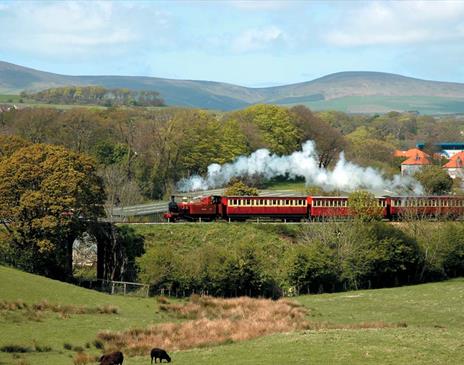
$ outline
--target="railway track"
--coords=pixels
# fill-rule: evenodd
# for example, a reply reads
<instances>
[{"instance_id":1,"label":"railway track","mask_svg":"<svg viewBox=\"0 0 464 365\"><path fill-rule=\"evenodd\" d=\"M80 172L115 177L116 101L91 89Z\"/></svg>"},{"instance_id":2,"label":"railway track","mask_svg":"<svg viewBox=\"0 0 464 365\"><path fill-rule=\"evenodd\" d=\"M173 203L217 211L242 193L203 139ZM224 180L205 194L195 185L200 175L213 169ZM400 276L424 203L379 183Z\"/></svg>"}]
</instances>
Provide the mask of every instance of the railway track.
<instances>
[{"instance_id":1,"label":"railway track","mask_svg":"<svg viewBox=\"0 0 464 365\"><path fill-rule=\"evenodd\" d=\"M168 201L158 201L150 203L137 205L120 208L114 208L112 213L113 217L118 218L122 218L142 216L146 216L156 214L164 213L168 211ZM303 196L304 193L291 190L261 190L259 196L274 196L278 197L285 196ZM207 195L222 195L225 189L214 189L216 190L211 190L199 192L195 195L209 196Z\"/></svg>"}]
</instances>

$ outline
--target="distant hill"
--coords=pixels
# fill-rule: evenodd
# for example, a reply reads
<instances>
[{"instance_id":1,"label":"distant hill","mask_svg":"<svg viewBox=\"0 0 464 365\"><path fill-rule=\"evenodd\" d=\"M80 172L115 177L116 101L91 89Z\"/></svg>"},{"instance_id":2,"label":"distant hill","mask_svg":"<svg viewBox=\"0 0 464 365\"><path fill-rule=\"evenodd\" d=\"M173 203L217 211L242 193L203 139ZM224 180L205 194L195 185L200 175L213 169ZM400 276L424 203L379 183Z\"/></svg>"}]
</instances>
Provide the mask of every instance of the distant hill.
<instances>
[{"instance_id":1,"label":"distant hill","mask_svg":"<svg viewBox=\"0 0 464 365\"><path fill-rule=\"evenodd\" d=\"M304 104L315 110L333 109L349 112L376 112L413 110L423 113L464 113L464 84L423 80L393 74L377 72L341 72L332 74L307 82L267 88L251 88L225 83L206 81L164 79L152 77L126 76L69 76L40 71L0 61L0 94L17 94L23 90L38 91L53 87L76 85L98 85L108 88L128 88L134 90L149 90L159 92L168 105L227 110L242 108L255 103L272 103L285 105Z\"/></svg>"}]
</instances>

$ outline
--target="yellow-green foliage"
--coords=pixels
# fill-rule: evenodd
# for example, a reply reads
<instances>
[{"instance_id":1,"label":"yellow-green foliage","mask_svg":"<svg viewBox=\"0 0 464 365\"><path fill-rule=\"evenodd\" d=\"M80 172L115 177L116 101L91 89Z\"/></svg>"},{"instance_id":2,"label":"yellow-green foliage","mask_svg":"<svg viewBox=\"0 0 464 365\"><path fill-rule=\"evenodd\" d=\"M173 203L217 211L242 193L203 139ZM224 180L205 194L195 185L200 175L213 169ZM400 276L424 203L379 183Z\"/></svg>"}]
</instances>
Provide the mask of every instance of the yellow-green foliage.
<instances>
[{"instance_id":1,"label":"yellow-green foliage","mask_svg":"<svg viewBox=\"0 0 464 365\"><path fill-rule=\"evenodd\" d=\"M10 242L17 248L15 260L24 264L28 269L58 274L62 268L70 274L70 267L66 267L70 253L67 245L71 244L75 237L82 233L88 221L93 221L103 213L104 194L101 180L97 175L93 160L88 157L69 151L62 147L42 144L35 144L18 150L3 160L0 166L0 217L10 237Z\"/></svg>"},{"instance_id":2,"label":"yellow-green foliage","mask_svg":"<svg viewBox=\"0 0 464 365\"><path fill-rule=\"evenodd\" d=\"M350 194L348 198L348 205L351 212L356 218L362 221L366 222L376 220L380 220L382 216L382 208L379 204L377 199L374 194L363 190L359 190Z\"/></svg>"},{"instance_id":3,"label":"yellow-green foliage","mask_svg":"<svg viewBox=\"0 0 464 365\"><path fill-rule=\"evenodd\" d=\"M224 194L227 196L258 196L258 189L248 186L241 181L238 181L230 185L225 189Z\"/></svg>"}]
</instances>

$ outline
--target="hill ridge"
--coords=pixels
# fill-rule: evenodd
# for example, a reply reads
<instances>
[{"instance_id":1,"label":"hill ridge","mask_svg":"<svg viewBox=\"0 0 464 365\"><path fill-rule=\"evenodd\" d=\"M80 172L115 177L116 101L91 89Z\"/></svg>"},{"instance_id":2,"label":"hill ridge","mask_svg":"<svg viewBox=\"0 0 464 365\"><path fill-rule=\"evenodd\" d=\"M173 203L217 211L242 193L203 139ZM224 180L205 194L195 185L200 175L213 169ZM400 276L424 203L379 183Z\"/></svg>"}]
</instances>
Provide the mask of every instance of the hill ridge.
<instances>
[{"instance_id":1,"label":"hill ridge","mask_svg":"<svg viewBox=\"0 0 464 365\"><path fill-rule=\"evenodd\" d=\"M369 105L368 112L384 111L385 108L392 110L404 108L408 110L418 110L431 103L447 105L438 105L436 109L444 108L442 112L464 112L464 83L426 80L398 74L375 71L343 71L330 74L308 81L285 85L253 88L224 82L186 79L173 79L145 76L101 75L66 75L43 71L6 62L0 60L0 94L17 94L23 90L37 91L53 87L70 86L98 85L108 88L127 88L135 90L149 90L159 92L168 105L227 110L243 108L256 103L273 103L287 105L298 103L306 104L314 109L337 108L331 101L346 98L367 98L356 101L362 109ZM414 97L403 106L395 100L379 100L379 97L391 98L404 97ZM432 100L422 100L425 98L435 98Z\"/></svg>"}]
</instances>

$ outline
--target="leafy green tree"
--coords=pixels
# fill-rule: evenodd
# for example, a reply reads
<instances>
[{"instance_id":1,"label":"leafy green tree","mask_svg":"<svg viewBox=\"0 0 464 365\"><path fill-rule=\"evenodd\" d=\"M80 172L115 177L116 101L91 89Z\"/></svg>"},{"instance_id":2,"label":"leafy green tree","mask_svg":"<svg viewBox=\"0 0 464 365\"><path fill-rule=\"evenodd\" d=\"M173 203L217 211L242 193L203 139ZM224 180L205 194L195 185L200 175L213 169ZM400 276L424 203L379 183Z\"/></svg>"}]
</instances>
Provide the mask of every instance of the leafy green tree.
<instances>
[{"instance_id":1,"label":"leafy green tree","mask_svg":"<svg viewBox=\"0 0 464 365\"><path fill-rule=\"evenodd\" d=\"M350 193L348 200L348 204L350 211L356 219L366 222L382 219L382 208L379 204L378 200L375 195L369 192L361 190Z\"/></svg>"},{"instance_id":2,"label":"leafy green tree","mask_svg":"<svg viewBox=\"0 0 464 365\"><path fill-rule=\"evenodd\" d=\"M333 290L338 282L340 269L338 265L338 261L336 257L336 251L328 245L316 240L299 246L291 254L288 265L288 276L289 284L294 287L298 293L306 293Z\"/></svg>"},{"instance_id":3,"label":"leafy green tree","mask_svg":"<svg viewBox=\"0 0 464 365\"><path fill-rule=\"evenodd\" d=\"M239 124L234 120L229 120L222 123L221 130L221 140L219 158L217 161L221 164L233 161L236 157L247 154L249 151L247 147L247 141L245 135L240 128Z\"/></svg>"},{"instance_id":4,"label":"leafy green tree","mask_svg":"<svg viewBox=\"0 0 464 365\"><path fill-rule=\"evenodd\" d=\"M236 181L236 182L228 186L225 190L224 194L227 196L258 196L258 191L256 188L248 186L241 181Z\"/></svg>"},{"instance_id":5,"label":"leafy green tree","mask_svg":"<svg viewBox=\"0 0 464 365\"><path fill-rule=\"evenodd\" d=\"M72 247L74 240L84 232L89 224L103 214L104 194L102 180L97 176L93 160L87 157L69 151L62 147L40 144L36 144L18 150L9 157L3 160L0 166L0 219L8 233L12 244L16 249L16 253L23 258L19 260L26 269L55 277L72 276Z\"/></svg>"},{"instance_id":6,"label":"leafy green tree","mask_svg":"<svg viewBox=\"0 0 464 365\"><path fill-rule=\"evenodd\" d=\"M392 286L410 283L415 281L419 266L420 260L420 251L416 241L398 229L383 222L374 222L370 223L359 223L352 226L356 233L356 239L352 241L349 248L345 248L345 254L342 261L342 280L346 280L351 288L356 289L363 288Z\"/></svg>"},{"instance_id":7,"label":"leafy green tree","mask_svg":"<svg viewBox=\"0 0 464 365\"><path fill-rule=\"evenodd\" d=\"M259 104L261 105L255 105L232 114L230 118L237 121L246 137L249 144L249 150L255 150L259 148L269 148L272 152L282 155L291 153L297 149L299 137L297 129L292 122L292 116L289 110L280 106Z\"/></svg>"},{"instance_id":8,"label":"leafy green tree","mask_svg":"<svg viewBox=\"0 0 464 365\"><path fill-rule=\"evenodd\" d=\"M446 194L450 192L453 185L453 181L446 171L439 166L431 165L429 166L425 166L421 171L417 172L414 176L423 186L427 194L431 194L435 195Z\"/></svg>"}]
</instances>

